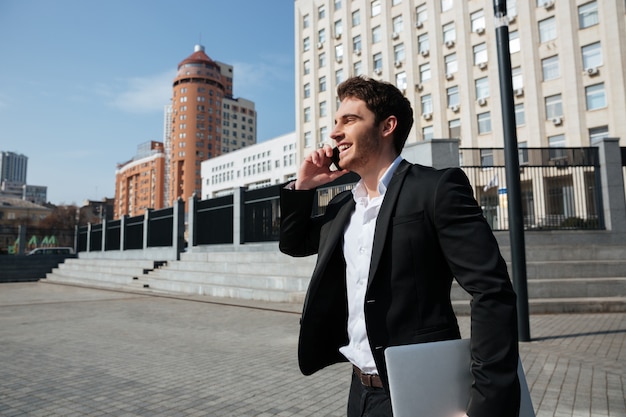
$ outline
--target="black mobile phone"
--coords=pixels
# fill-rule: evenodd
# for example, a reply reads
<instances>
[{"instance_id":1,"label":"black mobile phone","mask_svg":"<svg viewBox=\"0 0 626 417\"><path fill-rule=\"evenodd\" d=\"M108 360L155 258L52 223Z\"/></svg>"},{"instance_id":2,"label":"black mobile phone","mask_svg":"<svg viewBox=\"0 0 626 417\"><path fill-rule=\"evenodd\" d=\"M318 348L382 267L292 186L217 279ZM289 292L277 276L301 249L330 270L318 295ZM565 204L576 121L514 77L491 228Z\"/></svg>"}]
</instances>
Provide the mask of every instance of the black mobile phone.
<instances>
[{"instance_id":1,"label":"black mobile phone","mask_svg":"<svg viewBox=\"0 0 626 417\"><path fill-rule=\"evenodd\" d=\"M331 158L332 163L334 164L337 170L342 170L342 169L339 164L340 159L339 156L340 151L339 150L336 146L334 149L333 147L333 154Z\"/></svg>"}]
</instances>

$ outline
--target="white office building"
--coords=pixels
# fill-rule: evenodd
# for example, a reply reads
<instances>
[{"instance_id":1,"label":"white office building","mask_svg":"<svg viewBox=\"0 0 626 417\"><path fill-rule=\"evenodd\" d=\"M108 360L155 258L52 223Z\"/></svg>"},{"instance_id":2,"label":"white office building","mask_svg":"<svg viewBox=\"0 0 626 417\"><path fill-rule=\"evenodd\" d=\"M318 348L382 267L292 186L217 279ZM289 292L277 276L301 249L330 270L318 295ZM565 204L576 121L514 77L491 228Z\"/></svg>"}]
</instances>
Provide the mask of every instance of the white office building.
<instances>
[{"instance_id":1,"label":"white office building","mask_svg":"<svg viewBox=\"0 0 626 417\"><path fill-rule=\"evenodd\" d=\"M207 199L232 194L235 189L242 187L249 189L254 189L282 183L294 178L300 164L297 158L297 151L298 143L295 132L294 132L234 151L203 161L201 165L202 191L201 199Z\"/></svg>"},{"instance_id":2,"label":"white office building","mask_svg":"<svg viewBox=\"0 0 626 417\"><path fill-rule=\"evenodd\" d=\"M441 138L460 138L462 148L480 148L503 147L503 134L495 23L492 0L295 0L296 98L296 135L301 138L300 157L328 139L337 105L336 86L349 76L365 75L394 83L406 94L416 112L415 123L407 143ZM512 76L519 147L570 147L591 146L599 137L626 137L626 22L624 1L584 0L507 0Z\"/></svg>"}]
</instances>

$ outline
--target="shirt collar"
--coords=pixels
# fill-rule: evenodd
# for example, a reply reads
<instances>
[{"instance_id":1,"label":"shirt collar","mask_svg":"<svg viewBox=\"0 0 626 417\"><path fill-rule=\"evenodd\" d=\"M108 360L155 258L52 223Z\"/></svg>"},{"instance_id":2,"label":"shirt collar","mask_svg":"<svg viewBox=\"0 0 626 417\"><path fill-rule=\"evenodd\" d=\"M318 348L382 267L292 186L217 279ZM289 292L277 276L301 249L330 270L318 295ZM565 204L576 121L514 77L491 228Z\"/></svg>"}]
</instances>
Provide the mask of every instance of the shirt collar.
<instances>
[{"instance_id":1,"label":"shirt collar","mask_svg":"<svg viewBox=\"0 0 626 417\"><path fill-rule=\"evenodd\" d=\"M378 183L378 190L381 197L385 194L388 186L395 171L403 159L399 154L394 161L390 165L380 179ZM355 187L352 189L353 197L357 202L361 198L367 198L367 192L364 185L362 180L359 180Z\"/></svg>"}]
</instances>

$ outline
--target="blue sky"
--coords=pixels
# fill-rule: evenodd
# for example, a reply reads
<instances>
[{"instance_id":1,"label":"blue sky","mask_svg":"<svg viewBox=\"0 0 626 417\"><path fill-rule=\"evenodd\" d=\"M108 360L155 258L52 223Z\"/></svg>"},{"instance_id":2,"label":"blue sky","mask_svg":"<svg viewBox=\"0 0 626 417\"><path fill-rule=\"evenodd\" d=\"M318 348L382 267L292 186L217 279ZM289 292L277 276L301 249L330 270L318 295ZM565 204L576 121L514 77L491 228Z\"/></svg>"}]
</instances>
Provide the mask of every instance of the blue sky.
<instances>
[{"instance_id":1,"label":"blue sky","mask_svg":"<svg viewBox=\"0 0 626 417\"><path fill-rule=\"evenodd\" d=\"M193 52L194 44L202 43L211 58L234 66L234 95L254 101L258 115L257 140L261 142L295 130L294 87L294 4L293 0L0 0L0 150L20 153L28 156L28 184L48 186L48 200L55 204L81 204L85 200L114 196L116 165L133 157L139 144L152 140L163 141L163 107L170 102L172 83L178 64Z\"/></svg>"}]
</instances>

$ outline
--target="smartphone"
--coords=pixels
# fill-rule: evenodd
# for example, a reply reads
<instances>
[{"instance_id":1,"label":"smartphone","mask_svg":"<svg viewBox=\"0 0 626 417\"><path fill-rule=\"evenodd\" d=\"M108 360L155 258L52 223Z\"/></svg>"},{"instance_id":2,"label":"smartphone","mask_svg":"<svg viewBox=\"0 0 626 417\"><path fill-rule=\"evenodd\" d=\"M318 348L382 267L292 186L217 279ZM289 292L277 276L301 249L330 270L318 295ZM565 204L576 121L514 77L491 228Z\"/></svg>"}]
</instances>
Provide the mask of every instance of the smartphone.
<instances>
[{"instance_id":1,"label":"smartphone","mask_svg":"<svg viewBox=\"0 0 626 417\"><path fill-rule=\"evenodd\" d=\"M339 150L336 146L334 149L333 147L333 154L331 158L332 164L334 164L337 170L342 170L342 169L339 164L340 159L339 156L340 151Z\"/></svg>"}]
</instances>

